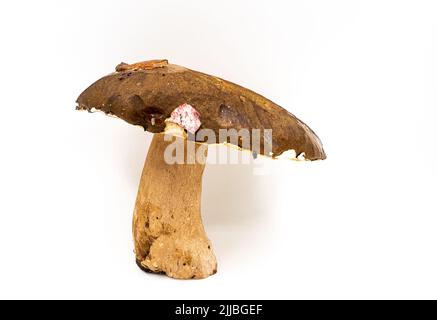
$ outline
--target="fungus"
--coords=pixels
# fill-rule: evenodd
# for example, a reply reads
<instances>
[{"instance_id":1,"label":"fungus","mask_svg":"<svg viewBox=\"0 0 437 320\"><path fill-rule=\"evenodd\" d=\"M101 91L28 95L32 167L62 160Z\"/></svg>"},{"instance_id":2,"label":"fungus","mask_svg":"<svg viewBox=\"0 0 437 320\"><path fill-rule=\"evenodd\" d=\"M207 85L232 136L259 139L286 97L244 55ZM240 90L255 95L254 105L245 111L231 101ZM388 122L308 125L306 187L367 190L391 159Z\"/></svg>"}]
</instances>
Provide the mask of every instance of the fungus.
<instances>
[{"instance_id":1,"label":"fungus","mask_svg":"<svg viewBox=\"0 0 437 320\"><path fill-rule=\"evenodd\" d=\"M275 158L292 150L293 159L317 160L326 158L321 142L314 132L305 124L283 108L254 92L222 79L169 63L165 60L151 60L130 65L125 63L119 64L115 72L100 79L84 91L77 100L77 109L93 112L97 110L124 120L131 124L141 126L147 131L154 133L142 174L135 206L133 222L133 232L136 260L139 267L145 271L165 274L171 277L181 279L205 278L217 272L217 264L212 245L205 232L202 222L200 209L202 180L207 151L203 143L219 143L219 131L232 129L236 131L271 130L272 136L269 146L262 139L257 147L252 143L249 148L255 158L259 153ZM195 144L191 151L197 154L194 162L168 163L164 156L169 145L183 148L183 156L185 160L192 155L188 146L190 142ZM215 140L204 141L197 136L196 131L209 129L215 135ZM243 139L231 139L230 143L244 149Z\"/></svg>"}]
</instances>

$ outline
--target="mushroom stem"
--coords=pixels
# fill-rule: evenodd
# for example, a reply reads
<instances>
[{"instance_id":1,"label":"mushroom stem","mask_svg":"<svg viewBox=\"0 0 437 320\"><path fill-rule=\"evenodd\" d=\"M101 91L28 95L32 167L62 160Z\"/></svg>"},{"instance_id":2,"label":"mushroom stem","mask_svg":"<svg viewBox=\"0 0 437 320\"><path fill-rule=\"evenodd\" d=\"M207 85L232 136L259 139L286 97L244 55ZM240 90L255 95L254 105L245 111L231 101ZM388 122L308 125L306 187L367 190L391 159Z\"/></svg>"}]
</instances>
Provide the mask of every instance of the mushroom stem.
<instances>
[{"instance_id":1,"label":"mushroom stem","mask_svg":"<svg viewBox=\"0 0 437 320\"><path fill-rule=\"evenodd\" d=\"M203 161L197 161L193 164L188 164L185 160L183 164L168 164L164 157L166 148L171 144L177 143L184 146L184 160L189 157L188 143L194 143L180 137L173 137L172 141L166 141L164 134L155 134L151 143L141 178L134 212L133 225L133 232L137 265L144 271L156 273L164 273L170 277L179 279L206 278L216 272L217 264L210 242L206 235L202 222L200 210L201 198L202 179L205 163L207 148L204 148ZM195 144L194 148L196 152L203 146Z\"/></svg>"}]
</instances>

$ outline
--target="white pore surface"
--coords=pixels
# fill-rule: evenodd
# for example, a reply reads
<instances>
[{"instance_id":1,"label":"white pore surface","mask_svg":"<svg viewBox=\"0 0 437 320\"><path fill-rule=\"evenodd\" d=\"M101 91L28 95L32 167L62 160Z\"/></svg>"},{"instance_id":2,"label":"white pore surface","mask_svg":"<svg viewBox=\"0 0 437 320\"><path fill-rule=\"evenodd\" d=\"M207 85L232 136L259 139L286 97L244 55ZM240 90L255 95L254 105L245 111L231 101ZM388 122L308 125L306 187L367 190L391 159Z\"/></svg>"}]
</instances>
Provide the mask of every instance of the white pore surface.
<instances>
[{"instance_id":1,"label":"white pore surface","mask_svg":"<svg viewBox=\"0 0 437 320\"><path fill-rule=\"evenodd\" d=\"M2 1L0 5L1 62L0 255L0 298L133 298L143 299L174 298L437 298L437 207L436 203L437 117L437 6L435 1L191 1L74 1ZM270 169L245 165L208 165L205 172L202 205L205 226L215 248L219 264L218 274L202 281L180 281L141 272L134 263L131 222L138 184L151 135L118 119L75 111L75 99L92 81L114 70L118 63L160 58L227 79L259 92L296 114L321 137L329 158L324 162L275 161Z\"/></svg>"}]
</instances>

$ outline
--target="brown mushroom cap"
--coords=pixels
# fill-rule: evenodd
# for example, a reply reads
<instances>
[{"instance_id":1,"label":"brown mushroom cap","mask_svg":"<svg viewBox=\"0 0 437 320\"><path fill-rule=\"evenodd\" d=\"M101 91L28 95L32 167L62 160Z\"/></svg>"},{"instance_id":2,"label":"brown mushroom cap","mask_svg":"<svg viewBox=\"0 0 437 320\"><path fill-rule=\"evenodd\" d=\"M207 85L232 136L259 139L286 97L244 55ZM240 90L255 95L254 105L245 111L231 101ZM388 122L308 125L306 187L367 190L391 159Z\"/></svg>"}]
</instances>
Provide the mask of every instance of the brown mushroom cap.
<instances>
[{"instance_id":1,"label":"brown mushroom cap","mask_svg":"<svg viewBox=\"0 0 437 320\"><path fill-rule=\"evenodd\" d=\"M304 153L306 160L326 159L326 156L319 138L308 126L293 115L275 103L252 91L222 79L176 65L170 64L165 60L154 60L130 65L123 63L117 66L117 71L100 79L84 91L77 99L77 109L90 111L97 110L116 116L132 124L142 126L146 130L154 133L163 132L165 127L164 120L168 118L174 109L185 103L194 107L201 115L201 128L212 129L215 133L218 141L219 129L262 129L272 129L272 156L275 157L291 149L295 151L297 155Z\"/></svg>"}]
</instances>

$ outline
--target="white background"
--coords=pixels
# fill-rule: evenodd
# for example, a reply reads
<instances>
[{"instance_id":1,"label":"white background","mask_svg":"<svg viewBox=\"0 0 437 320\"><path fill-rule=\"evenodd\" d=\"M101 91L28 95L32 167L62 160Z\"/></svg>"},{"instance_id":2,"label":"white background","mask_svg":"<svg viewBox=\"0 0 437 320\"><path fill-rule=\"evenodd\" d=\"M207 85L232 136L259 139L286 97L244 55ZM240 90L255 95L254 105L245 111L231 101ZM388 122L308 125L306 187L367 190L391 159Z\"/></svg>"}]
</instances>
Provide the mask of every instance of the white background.
<instances>
[{"instance_id":1,"label":"white background","mask_svg":"<svg viewBox=\"0 0 437 320\"><path fill-rule=\"evenodd\" d=\"M121 1L2 1L0 7L1 60L0 167L0 298L300 298L437 298L437 207L436 203L437 117L437 3L433 1ZM180 281L141 272L134 263L131 221L138 183L151 135L116 119L75 111L75 99L91 82L108 73L121 61L130 62L166 57L171 62L225 78L254 90L282 105L309 124L321 138L329 158L325 162L305 163L275 161L270 175L254 176L252 166L211 165L205 170L202 207L205 225L219 260L219 273L205 280Z\"/></svg>"}]
</instances>

